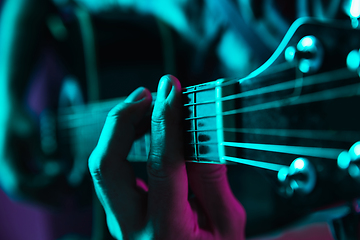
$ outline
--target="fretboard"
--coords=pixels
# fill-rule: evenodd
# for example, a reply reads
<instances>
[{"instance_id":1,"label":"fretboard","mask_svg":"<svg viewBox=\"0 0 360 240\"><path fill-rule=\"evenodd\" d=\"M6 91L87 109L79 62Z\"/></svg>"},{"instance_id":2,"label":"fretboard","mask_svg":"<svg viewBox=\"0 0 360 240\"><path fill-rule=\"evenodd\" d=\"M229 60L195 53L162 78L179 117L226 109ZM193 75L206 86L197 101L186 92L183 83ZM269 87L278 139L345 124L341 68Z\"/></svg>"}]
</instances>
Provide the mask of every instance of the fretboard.
<instances>
[{"instance_id":1,"label":"fretboard","mask_svg":"<svg viewBox=\"0 0 360 240\"><path fill-rule=\"evenodd\" d=\"M184 131L184 138L185 158L187 161L206 162L212 162L219 163L219 148L217 142L218 137L222 135L217 128L220 123L216 116L216 112L222 109L216 110L216 94L219 94L219 89L216 88L216 82L211 83L190 87L183 90L183 99L184 103L183 110L184 123L183 127ZM108 112L116 105L125 99L122 98L82 105L59 110L58 123L60 143L70 144L72 151L74 155L88 156L95 147L97 143ZM150 134L148 133L135 141L128 156L128 161L146 161L150 150ZM153 98L156 99L156 94L153 94ZM218 103L218 109L221 104Z\"/></svg>"}]
</instances>

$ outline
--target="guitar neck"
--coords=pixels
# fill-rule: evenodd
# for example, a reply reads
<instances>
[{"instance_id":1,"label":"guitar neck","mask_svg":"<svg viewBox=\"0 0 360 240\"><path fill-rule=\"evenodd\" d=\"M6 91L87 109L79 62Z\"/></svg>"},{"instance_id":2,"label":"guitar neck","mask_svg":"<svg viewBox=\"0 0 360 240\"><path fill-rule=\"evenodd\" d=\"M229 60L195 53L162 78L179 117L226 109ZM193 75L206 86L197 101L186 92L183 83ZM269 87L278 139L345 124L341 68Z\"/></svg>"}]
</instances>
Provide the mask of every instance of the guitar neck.
<instances>
[{"instance_id":1,"label":"guitar neck","mask_svg":"<svg viewBox=\"0 0 360 240\"><path fill-rule=\"evenodd\" d=\"M221 104L215 101L216 95L221 94L221 87L216 88L216 84L221 82L211 82L211 83L194 86L184 89L183 94L183 98L184 104L183 108L184 126L184 139L185 157L187 161L221 163L219 155L219 147L216 143L218 137L222 137L219 116L217 120L215 114L200 120L205 114L221 112ZM59 142L72 145L73 155L89 155L96 145L98 140L108 112L117 104L124 100L124 98L93 103L86 105L73 106L68 108L60 109L57 123L61 139L66 139ZM147 160L150 147L150 133L147 133L135 141L128 155L128 160L139 162ZM153 94L154 100L157 94ZM220 128L217 132L216 127Z\"/></svg>"},{"instance_id":2,"label":"guitar neck","mask_svg":"<svg viewBox=\"0 0 360 240\"><path fill-rule=\"evenodd\" d=\"M304 54L293 48L311 37L304 35L303 28L296 25L289 32L276 52L264 65L244 79L220 80L186 88L183 92L184 142L186 160L200 162L223 163L231 161L276 171L286 166L298 157L312 157L336 160L341 152L350 148L360 137L358 122L353 120L359 118L353 110L359 99L358 66L354 67L345 60L354 55L358 56L358 42L347 41L347 50L333 53L330 44L323 46L327 56L321 59L323 66L318 69L303 69L301 58ZM67 143L75 147L78 155L88 155L96 145L107 113L122 99L73 107L60 114L58 123L60 129L68 129ZM135 142L128 159L146 159L149 148L149 137L145 136ZM341 33L345 30L328 25L329 30L319 36L319 42L326 43L328 39L335 38L338 45L343 45L333 32ZM317 35L316 26L307 29L313 36ZM358 38L359 30L348 29L347 31ZM292 51L298 51L298 60L291 58ZM296 29L298 36L291 37ZM324 116L332 121L324 121ZM332 59L330 64L326 59Z\"/></svg>"}]
</instances>

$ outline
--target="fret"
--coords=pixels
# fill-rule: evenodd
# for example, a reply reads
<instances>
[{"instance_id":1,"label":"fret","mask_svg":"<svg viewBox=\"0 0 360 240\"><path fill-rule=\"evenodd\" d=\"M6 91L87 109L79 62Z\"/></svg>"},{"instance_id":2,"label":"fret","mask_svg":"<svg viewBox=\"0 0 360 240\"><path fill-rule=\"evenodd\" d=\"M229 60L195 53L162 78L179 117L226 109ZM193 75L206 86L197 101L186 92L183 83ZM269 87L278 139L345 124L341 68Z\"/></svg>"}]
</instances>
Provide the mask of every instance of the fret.
<instances>
[{"instance_id":1,"label":"fret","mask_svg":"<svg viewBox=\"0 0 360 240\"><path fill-rule=\"evenodd\" d=\"M220 163L217 146L217 133L209 129L214 127L216 123L216 118L215 116L204 119L202 117L215 112L215 100L214 102L215 91L214 87L209 88L209 85L214 85L213 82L208 85L197 85L192 88L188 88L186 94L188 98L184 103L184 108L186 109L188 114L183 117L188 117L192 119L188 121L185 120L185 136L187 136L187 141L189 145L186 157L186 160L197 162L203 162ZM216 144L208 144L210 143L216 143Z\"/></svg>"},{"instance_id":2,"label":"fret","mask_svg":"<svg viewBox=\"0 0 360 240\"><path fill-rule=\"evenodd\" d=\"M224 128L222 112L223 111L221 97L222 99L222 89L221 85L223 81L221 79L216 82L217 85L215 89L216 109L216 125L215 125L217 129L216 134L217 134L218 150L219 157L220 163L225 163L225 146L223 145L224 139L224 134L223 130Z\"/></svg>"},{"instance_id":3,"label":"fret","mask_svg":"<svg viewBox=\"0 0 360 240\"><path fill-rule=\"evenodd\" d=\"M197 132L196 134L197 126L197 118L196 120L197 114L196 115L197 109L197 107L195 106L193 106L192 117L193 117L192 124L193 128L195 131L193 132L194 146L194 156L196 161L199 161L199 147L197 143ZM196 103L197 101L196 97L197 93L195 92L193 92L192 95L193 103ZM196 87L194 87L194 90L196 90Z\"/></svg>"},{"instance_id":4,"label":"fret","mask_svg":"<svg viewBox=\"0 0 360 240\"><path fill-rule=\"evenodd\" d=\"M183 126L185 131L184 134L184 139L186 144L184 145L185 149L185 159L191 161L196 161L198 158L198 153L197 149L198 149L195 143L197 142L196 138L196 134L192 132L186 132L186 130L195 130L196 128L196 120L192 120L190 121L184 121L184 122ZM184 92L183 95L184 99L183 100L184 105L183 112L184 118L196 116L195 108L193 104L196 102L196 97L195 90L193 90L197 87L193 87L189 88L190 92Z\"/></svg>"},{"instance_id":5,"label":"fret","mask_svg":"<svg viewBox=\"0 0 360 240\"><path fill-rule=\"evenodd\" d=\"M225 154L225 147L220 144L224 141L223 124L223 117L221 117L223 110L223 106L231 101L222 101L222 97L230 95L224 95L224 87L223 83L227 80L219 80L207 84L197 85L189 88L182 94L185 98L183 107L185 114L184 119L189 118L193 119L189 121L185 121L184 129L185 139L185 159L188 161L218 163L226 163L222 159ZM96 145L98 139L108 111L117 104L121 100L105 101L103 107L101 102L83 106L77 106L70 109L72 110L58 120L62 127L69 127L74 135L72 145L83 154L86 153L90 154ZM144 136L136 140L130 150L128 157L128 161L146 161L150 150L150 134L145 134ZM206 118L202 118L210 113L217 113L213 116ZM231 85L226 84L225 90ZM69 116L68 121L64 117ZM216 131L212 130L216 125ZM152 97L156 98L155 93ZM66 126L62 123L67 122ZM87 144L80 144L85 142Z\"/></svg>"}]
</instances>

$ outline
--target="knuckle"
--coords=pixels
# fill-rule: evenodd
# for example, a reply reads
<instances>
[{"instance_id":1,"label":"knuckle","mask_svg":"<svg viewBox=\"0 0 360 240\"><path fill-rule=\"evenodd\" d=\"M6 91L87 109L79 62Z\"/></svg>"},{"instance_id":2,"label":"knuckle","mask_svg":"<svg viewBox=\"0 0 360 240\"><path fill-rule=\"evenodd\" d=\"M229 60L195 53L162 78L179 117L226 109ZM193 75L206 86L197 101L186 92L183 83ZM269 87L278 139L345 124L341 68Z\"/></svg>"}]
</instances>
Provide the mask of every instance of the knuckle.
<instances>
[{"instance_id":1,"label":"knuckle","mask_svg":"<svg viewBox=\"0 0 360 240\"><path fill-rule=\"evenodd\" d=\"M128 111L126 111L126 105L125 107L124 103L120 103L122 104L119 104L110 110L108 114L107 115L107 119L112 119L116 121L123 121L121 120L126 119L130 116L129 115Z\"/></svg>"},{"instance_id":2,"label":"knuckle","mask_svg":"<svg viewBox=\"0 0 360 240\"><path fill-rule=\"evenodd\" d=\"M98 158L97 149L95 148L91 154L88 160L88 167L90 171L91 172L98 168Z\"/></svg>"},{"instance_id":3,"label":"knuckle","mask_svg":"<svg viewBox=\"0 0 360 240\"><path fill-rule=\"evenodd\" d=\"M149 159L147 165L147 169L148 175L153 177L160 178L165 178L167 175L161 160L162 157L163 156L152 153L149 157Z\"/></svg>"},{"instance_id":4,"label":"knuckle","mask_svg":"<svg viewBox=\"0 0 360 240\"><path fill-rule=\"evenodd\" d=\"M132 125L136 124L140 121L143 112L137 107L128 103L122 103L119 104L112 109L111 109L107 115L107 120L109 120L116 123L116 125Z\"/></svg>"},{"instance_id":5,"label":"knuckle","mask_svg":"<svg viewBox=\"0 0 360 240\"><path fill-rule=\"evenodd\" d=\"M168 158L166 154L160 154L152 152L149 156L147 164L147 168L148 176L151 178L161 180L167 180L172 179L178 170L182 162L175 162L173 158L169 157Z\"/></svg>"},{"instance_id":6,"label":"knuckle","mask_svg":"<svg viewBox=\"0 0 360 240\"><path fill-rule=\"evenodd\" d=\"M164 123L166 119L165 114L166 116L165 111L164 109L155 109L153 112L152 117L151 119L152 123L157 124L162 124Z\"/></svg>"},{"instance_id":7,"label":"knuckle","mask_svg":"<svg viewBox=\"0 0 360 240\"><path fill-rule=\"evenodd\" d=\"M88 162L88 168L90 172L90 173L94 180L99 181L103 179L104 172L106 172L106 162L105 158L98 153L97 149L95 149L90 156Z\"/></svg>"},{"instance_id":8,"label":"knuckle","mask_svg":"<svg viewBox=\"0 0 360 240\"><path fill-rule=\"evenodd\" d=\"M152 120L157 123L160 122L165 122L165 120L175 120L178 112L175 108L174 110L171 105L170 106L168 102L159 102L161 103L156 103L152 116Z\"/></svg>"}]
</instances>

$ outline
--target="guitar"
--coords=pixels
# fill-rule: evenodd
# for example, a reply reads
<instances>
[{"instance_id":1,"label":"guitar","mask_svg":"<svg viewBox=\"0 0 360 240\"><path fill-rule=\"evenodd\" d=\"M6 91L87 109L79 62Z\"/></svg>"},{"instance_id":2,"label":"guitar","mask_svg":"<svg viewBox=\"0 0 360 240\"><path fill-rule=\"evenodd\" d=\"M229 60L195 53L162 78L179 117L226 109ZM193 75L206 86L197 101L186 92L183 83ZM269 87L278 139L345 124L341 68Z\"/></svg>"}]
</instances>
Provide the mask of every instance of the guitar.
<instances>
[{"instance_id":1,"label":"guitar","mask_svg":"<svg viewBox=\"0 0 360 240\"><path fill-rule=\"evenodd\" d=\"M243 79L221 79L211 82L185 88L183 92L184 102L184 114L185 156L187 161L205 163L228 164L228 176L234 193L244 205L248 215L247 228L248 236L265 232L277 228L318 209L332 204L351 201L360 196L360 113L357 108L360 104L360 29L354 29L349 22L322 22L312 19L299 19L291 27L276 51L264 65ZM59 109L56 115L45 114L43 121L47 126L42 128L43 147L45 152L53 153L69 145L71 154L79 158L86 159L95 146L108 111L122 99L105 101ZM149 135L146 135L135 142L128 157L129 161L146 161L149 150ZM80 168L86 168L86 164L81 161Z\"/></svg>"}]
</instances>

